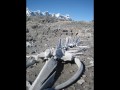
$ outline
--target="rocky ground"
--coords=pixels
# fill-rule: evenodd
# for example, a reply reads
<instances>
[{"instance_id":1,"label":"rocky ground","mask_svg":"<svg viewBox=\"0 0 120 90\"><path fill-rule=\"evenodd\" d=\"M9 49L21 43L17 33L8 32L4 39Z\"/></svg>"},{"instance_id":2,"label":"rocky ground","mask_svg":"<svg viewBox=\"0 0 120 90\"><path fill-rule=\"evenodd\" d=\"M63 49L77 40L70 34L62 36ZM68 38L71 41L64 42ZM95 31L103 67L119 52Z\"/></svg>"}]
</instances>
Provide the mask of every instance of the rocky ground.
<instances>
[{"instance_id":1,"label":"rocky ground","mask_svg":"<svg viewBox=\"0 0 120 90\"><path fill-rule=\"evenodd\" d=\"M45 22L41 22L41 20L37 19L31 19L27 20L26 37L27 38L26 41L27 42L26 47L26 55L33 55L41 52L46 50L46 49L51 47L55 47L60 38L62 38L62 39L68 36L75 37L75 36L79 36L81 41L81 45L89 46L90 48L83 49L80 51L84 54L78 56L78 57L83 63L85 67L85 69L82 75L79 79L79 80L74 83L70 86L64 89L65 90L93 90L94 88L94 43L93 38L94 28L94 23L92 22L86 22L78 21L80 22L72 21L61 21ZM56 81L53 86L54 86L58 85L67 80L73 75L74 75L77 70L77 65L73 63L66 63L62 62L59 66L58 71L59 69L59 73L57 73L56 77ZM40 62L35 64L34 65L27 68L26 71L26 78L30 83L34 83L33 82L44 65L46 63L39 58L38 58ZM35 58L27 58L27 60L33 59Z\"/></svg>"}]
</instances>

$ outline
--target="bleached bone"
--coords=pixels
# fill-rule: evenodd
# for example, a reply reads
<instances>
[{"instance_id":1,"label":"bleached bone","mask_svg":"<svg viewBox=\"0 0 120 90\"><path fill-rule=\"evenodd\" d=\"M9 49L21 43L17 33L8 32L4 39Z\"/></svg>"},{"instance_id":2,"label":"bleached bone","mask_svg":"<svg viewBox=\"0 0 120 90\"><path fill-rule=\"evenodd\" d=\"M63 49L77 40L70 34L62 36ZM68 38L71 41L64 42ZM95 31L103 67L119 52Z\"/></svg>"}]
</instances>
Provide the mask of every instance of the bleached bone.
<instances>
[{"instance_id":1,"label":"bleached bone","mask_svg":"<svg viewBox=\"0 0 120 90\"><path fill-rule=\"evenodd\" d=\"M77 46L80 48L91 48L88 46Z\"/></svg>"},{"instance_id":2,"label":"bleached bone","mask_svg":"<svg viewBox=\"0 0 120 90\"><path fill-rule=\"evenodd\" d=\"M54 76L54 73L52 78L51 76L49 79L49 77L50 75L56 67L57 65L57 61L53 58L52 58L47 61L46 62L42 69L33 83L29 90L41 90L46 89L42 87L47 87L50 85L46 84L43 83L46 82L47 79L50 80L48 79L53 80ZM42 85L44 84L44 86ZM51 83L52 83L52 82L51 81Z\"/></svg>"},{"instance_id":3,"label":"bleached bone","mask_svg":"<svg viewBox=\"0 0 120 90\"><path fill-rule=\"evenodd\" d=\"M46 89L47 88L52 85L53 81L54 83L54 79L56 72L56 71L42 84L44 85L42 85L40 90Z\"/></svg>"},{"instance_id":4,"label":"bleached bone","mask_svg":"<svg viewBox=\"0 0 120 90\"><path fill-rule=\"evenodd\" d=\"M69 46L69 37L66 37L66 39L64 47L66 50Z\"/></svg>"},{"instance_id":5,"label":"bleached bone","mask_svg":"<svg viewBox=\"0 0 120 90\"><path fill-rule=\"evenodd\" d=\"M53 53L54 59L61 59L61 58L64 54L64 50L62 49L61 40L60 38L58 45L54 51Z\"/></svg>"},{"instance_id":6,"label":"bleached bone","mask_svg":"<svg viewBox=\"0 0 120 90\"><path fill-rule=\"evenodd\" d=\"M71 53L67 51L63 50L61 43L61 38L60 40L57 47L55 48L57 49L52 50L52 54L50 50L46 50L46 55L44 52L42 56L46 57L43 55L49 56L50 52L54 57L55 58L48 59L48 62L47 60L44 66L40 72L30 88L30 90L42 90L47 88L48 86L49 88L50 82L51 84L54 80L54 77L56 72L54 72L51 76L51 74L56 67L57 65L57 60L55 59L64 59L64 61L72 61L74 58L76 54L80 54L81 53L77 53L75 52ZM65 82L55 87L56 90L62 89L63 88L69 85L75 81L79 76L81 73L83 69L83 66L79 59L75 58L75 62L78 66L78 68L79 68L77 72L72 78ZM67 47L68 42L66 45ZM69 38L68 41L69 43Z\"/></svg>"},{"instance_id":7,"label":"bleached bone","mask_svg":"<svg viewBox=\"0 0 120 90\"><path fill-rule=\"evenodd\" d=\"M46 49L44 55L45 58L43 59L48 59L51 55L51 50L50 49Z\"/></svg>"},{"instance_id":8,"label":"bleached bone","mask_svg":"<svg viewBox=\"0 0 120 90\"><path fill-rule=\"evenodd\" d=\"M76 56L84 54L81 52L73 52L65 51L64 55L61 59L64 61L72 61Z\"/></svg>"},{"instance_id":9,"label":"bleached bone","mask_svg":"<svg viewBox=\"0 0 120 90\"><path fill-rule=\"evenodd\" d=\"M61 59L65 58L65 60L66 60L70 59L71 60L70 58L72 58L67 55L71 53L75 53L77 54L72 54L75 56L79 54L83 54L84 53L79 53L80 48L88 48L88 46L79 46L79 48L77 48L74 50L69 49L65 54L65 50L61 47L63 47L61 44L61 40L60 38L58 45L56 49L51 48L53 49L46 49L45 52L42 52L39 54L27 56L28 57L34 57L37 62L38 58L38 57L46 59L51 58L49 57L54 56L55 60L56 58L60 59L63 58ZM66 47L68 45L69 46L72 41L71 40L70 41L71 37L67 37L66 40ZM32 62L29 61L27 65L27 67L30 65L32 65L36 62L34 61L30 61ZM78 40L80 38L77 38L78 39L73 41L77 42Z\"/></svg>"},{"instance_id":10,"label":"bleached bone","mask_svg":"<svg viewBox=\"0 0 120 90\"><path fill-rule=\"evenodd\" d=\"M28 57L34 57L36 61L38 58L38 57L47 59L50 55L50 50L48 49L47 48L45 52L43 52L39 53L39 54L27 56Z\"/></svg>"},{"instance_id":11,"label":"bleached bone","mask_svg":"<svg viewBox=\"0 0 120 90\"><path fill-rule=\"evenodd\" d=\"M56 49L53 54L55 60L56 59L61 59L61 58L64 54L62 50L60 49Z\"/></svg>"},{"instance_id":12,"label":"bleached bone","mask_svg":"<svg viewBox=\"0 0 120 90\"><path fill-rule=\"evenodd\" d=\"M78 47L70 48L70 50L78 50L76 49L80 50L78 49L84 49L85 48L86 49L91 47L88 46L76 46Z\"/></svg>"},{"instance_id":13,"label":"bleached bone","mask_svg":"<svg viewBox=\"0 0 120 90\"><path fill-rule=\"evenodd\" d=\"M37 54L37 58L40 57L40 58L44 58L45 56L45 52L40 52L42 53Z\"/></svg>"},{"instance_id":14,"label":"bleached bone","mask_svg":"<svg viewBox=\"0 0 120 90\"><path fill-rule=\"evenodd\" d=\"M73 53L77 53L81 51L81 50L85 48L85 49L90 47L88 46L77 46L79 47L71 48L69 49L68 52Z\"/></svg>"},{"instance_id":15,"label":"bleached bone","mask_svg":"<svg viewBox=\"0 0 120 90\"><path fill-rule=\"evenodd\" d=\"M38 59L38 54L34 55L28 55L26 56L27 58L32 57L36 60Z\"/></svg>"},{"instance_id":16,"label":"bleached bone","mask_svg":"<svg viewBox=\"0 0 120 90\"><path fill-rule=\"evenodd\" d=\"M75 58L75 63L77 64L78 68L77 72L68 80L65 82L59 85L58 85L54 88L52 89L57 90L61 90L66 87L70 85L79 78L83 70L83 65L78 58Z\"/></svg>"},{"instance_id":17,"label":"bleached bone","mask_svg":"<svg viewBox=\"0 0 120 90\"><path fill-rule=\"evenodd\" d=\"M66 52L72 53L76 53L80 51L78 50L70 50Z\"/></svg>"},{"instance_id":18,"label":"bleached bone","mask_svg":"<svg viewBox=\"0 0 120 90\"><path fill-rule=\"evenodd\" d=\"M32 65L33 65L38 62L39 62L38 59L38 57L46 59L51 58L49 57L53 54L50 52L54 52L49 49L48 49L44 52L42 52L39 54L26 56L27 58L32 57L36 59L32 60L27 60L26 63L26 68L27 68Z\"/></svg>"},{"instance_id":19,"label":"bleached bone","mask_svg":"<svg viewBox=\"0 0 120 90\"><path fill-rule=\"evenodd\" d=\"M66 51L62 48L63 46L61 44L61 38L60 41L58 45L56 50L54 51L53 55L55 58L56 60L56 58L66 60L64 61L68 60L71 61L72 60L74 56L81 54L82 54L84 53L80 53L78 52L82 49L80 48L75 49L77 50L72 50L70 49ZM71 37L67 37L66 40L66 47L68 43L69 44L69 40L70 42L69 38ZM69 46L70 45L68 45L68 46Z\"/></svg>"},{"instance_id":20,"label":"bleached bone","mask_svg":"<svg viewBox=\"0 0 120 90\"><path fill-rule=\"evenodd\" d=\"M36 62L40 56L40 58L42 58L46 59L50 58L53 54L54 50L54 48L49 48L51 49L46 49L45 52L41 52L41 53L33 55L29 55L25 56L28 58L31 57L35 58Z\"/></svg>"},{"instance_id":21,"label":"bleached bone","mask_svg":"<svg viewBox=\"0 0 120 90\"><path fill-rule=\"evenodd\" d=\"M72 38L70 37L68 37L68 41L67 46L69 47L73 47L74 45L72 41Z\"/></svg>"},{"instance_id":22,"label":"bleached bone","mask_svg":"<svg viewBox=\"0 0 120 90\"><path fill-rule=\"evenodd\" d=\"M73 53L74 58L75 57L81 55L83 55L83 53L81 52L77 53Z\"/></svg>"},{"instance_id":23,"label":"bleached bone","mask_svg":"<svg viewBox=\"0 0 120 90\"><path fill-rule=\"evenodd\" d=\"M68 42L69 40L68 45L70 47L79 46L80 42L80 41L79 37L73 38L72 37L68 37Z\"/></svg>"},{"instance_id":24,"label":"bleached bone","mask_svg":"<svg viewBox=\"0 0 120 90\"><path fill-rule=\"evenodd\" d=\"M46 59L51 58L49 57L53 56L54 48L49 48L51 49L46 49L45 52L41 52L43 53L38 54L38 57Z\"/></svg>"},{"instance_id":25,"label":"bleached bone","mask_svg":"<svg viewBox=\"0 0 120 90\"><path fill-rule=\"evenodd\" d=\"M26 83L26 90L30 90L28 89L32 86L31 85L27 80Z\"/></svg>"},{"instance_id":26,"label":"bleached bone","mask_svg":"<svg viewBox=\"0 0 120 90\"><path fill-rule=\"evenodd\" d=\"M77 47L73 47L75 48L70 48L66 51L72 53L76 53L81 51L81 48Z\"/></svg>"},{"instance_id":27,"label":"bleached bone","mask_svg":"<svg viewBox=\"0 0 120 90\"><path fill-rule=\"evenodd\" d=\"M74 47L75 45L74 40L70 37L66 37L66 40L64 46L65 51L66 50L70 47Z\"/></svg>"},{"instance_id":28,"label":"bleached bone","mask_svg":"<svg viewBox=\"0 0 120 90\"><path fill-rule=\"evenodd\" d=\"M61 38L60 40L59 38L59 43L58 43L56 48L58 49L62 48Z\"/></svg>"},{"instance_id":29,"label":"bleached bone","mask_svg":"<svg viewBox=\"0 0 120 90\"><path fill-rule=\"evenodd\" d=\"M78 37L76 37L75 42L76 46L79 46L80 44L80 38Z\"/></svg>"},{"instance_id":30,"label":"bleached bone","mask_svg":"<svg viewBox=\"0 0 120 90\"><path fill-rule=\"evenodd\" d=\"M71 47L79 46L80 45L80 41L79 37L74 38L70 37L66 37L66 41L65 46L66 48Z\"/></svg>"},{"instance_id":31,"label":"bleached bone","mask_svg":"<svg viewBox=\"0 0 120 90\"><path fill-rule=\"evenodd\" d=\"M74 58L73 54L66 51L64 54L64 57L63 55L61 59L65 61L72 61Z\"/></svg>"}]
</instances>

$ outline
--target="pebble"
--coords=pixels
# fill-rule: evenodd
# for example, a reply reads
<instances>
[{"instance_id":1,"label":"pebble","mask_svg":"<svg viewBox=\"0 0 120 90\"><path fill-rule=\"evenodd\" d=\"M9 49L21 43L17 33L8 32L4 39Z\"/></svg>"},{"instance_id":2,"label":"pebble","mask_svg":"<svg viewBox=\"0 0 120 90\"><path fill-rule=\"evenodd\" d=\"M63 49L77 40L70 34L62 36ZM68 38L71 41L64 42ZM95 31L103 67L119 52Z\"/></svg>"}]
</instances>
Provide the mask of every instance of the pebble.
<instances>
[{"instance_id":1,"label":"pebble","mask_svg":"<svg viewBox=\"0 0 120 90\"><path fill-rule=\"evenodd\" d=\"M90 62L91 66L94 66L94 63L92 59Z\"/></svg>"},{"instance_id":2,"label":"pebble","mask_svg":"<svg viewBox=\"0 0 120 90\"><path fill-rule=\"evenodd\" d=\"M70 70L70 73L75 72L72 70Z\"/></svg>"},{"instance_id":3,"label":"pebble","mask_svg":"<svg viewBox=\"0 0 120 90\"><path fill-rule=\"evenodd\" d=\"M81 79L77 81L78 84L82 84L86 81L83 79Z\"/></svg>"},{"instance_id":4,"label":"pebble","mask_svg":"<svg viewBox=\"0 0 120 90\"><path fill-rule=\"evenodd\" d=\"M81 76L84 78L87 76L85 75Z\"/></svg>"}]
</instances>

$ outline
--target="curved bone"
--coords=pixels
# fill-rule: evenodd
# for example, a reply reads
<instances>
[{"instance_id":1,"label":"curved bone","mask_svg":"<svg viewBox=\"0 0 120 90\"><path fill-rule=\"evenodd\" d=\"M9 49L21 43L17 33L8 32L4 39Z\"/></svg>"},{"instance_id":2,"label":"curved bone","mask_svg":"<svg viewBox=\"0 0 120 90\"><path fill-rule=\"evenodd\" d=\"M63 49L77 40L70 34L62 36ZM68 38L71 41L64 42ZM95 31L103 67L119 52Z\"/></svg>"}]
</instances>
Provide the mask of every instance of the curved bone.
<instances>
[{"instance_id":1,"label":"curved bone","mask_svg":"<svg viewBox=\"0 0 120 90\"><path fill-rule=\"evenodd\" d=\"M70 78L70 79L63 83L59 85L54 88L56 90L60 90L70 85L79 78L83 70L83 65L78 58L75 58L75 63L76 63L78 67L78 71L74 74L75 75Z\"/></svg>"}]
</instances>

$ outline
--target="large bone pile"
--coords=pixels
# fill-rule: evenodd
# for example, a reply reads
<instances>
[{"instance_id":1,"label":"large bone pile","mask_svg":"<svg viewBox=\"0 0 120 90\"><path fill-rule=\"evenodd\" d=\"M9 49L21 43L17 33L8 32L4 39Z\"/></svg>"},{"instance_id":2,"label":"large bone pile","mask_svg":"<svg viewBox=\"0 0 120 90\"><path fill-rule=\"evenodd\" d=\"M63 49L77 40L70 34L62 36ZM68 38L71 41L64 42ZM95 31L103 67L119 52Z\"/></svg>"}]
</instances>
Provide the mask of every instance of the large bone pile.
<instances>
[{"instance_id":1,"label":"large bone pile","mask_svg":"<svg viewBox=\"0 0 120 90\"><path fill-rule=\"evenodd\" d=\"M28 90L42 90L48 87L50 82L51 84L54 80L53 77L54 77L56 72L55 72L51 75L52 76L48 78L48 80L45 79L49 76L50 72L51 72L56 68L57 64L57 60L70 61L75 60L75 62L78 66L78 68L79 68L77 72L72 78L73 79L71 79L67 81L63 84L60 85L54 88L57 90L58 90L72 83L81 73L83 68L81 62L76 57L76 55L82 54L81 49L86 48L90 48L87 46L80 46L80 39L79 37L71 38L73 37L68 37L65 39L60 39L58 45L54 48L46 49L45 52L38 53L40 54L25 56L28 58L32 57L35 59L31 60L27 60L26 62L26 66L27 68L32 65L38 62L38 58L44 58L42 59L47 61L46 62L44 66L40 72L38 76L35 80L31 86L27 81L27 88L31 88Z\"/></svg>"},{"instance_id":2,"label":"large bone pile","mask_svg":"<svg viewBox=\"0 0 120 90\"><path fill-rule=\"evenodd\" d=\"M52 56L56 57L57 53L58 54L57 58L59 58L65 61L66 60L70 60L74 57L72 56L75 56L83 53L79 51L83 48L88 48L88 46L79 46L80 44L80 38L78 37L73 37L75 38L70 37L66 37L66 38L61 40L61 38L56 48L50 48L45 50L45 52L43 52L33 55L27 55L26 58L34 57L33 58L35 59L30 60L26 60L26 67L28 67L38 62L38 58L44 58L42 59L46 60ZM60 49L62 50L59 50ZM73 57L70 57L71 56Z\"/></svg>"}]
</instances>

